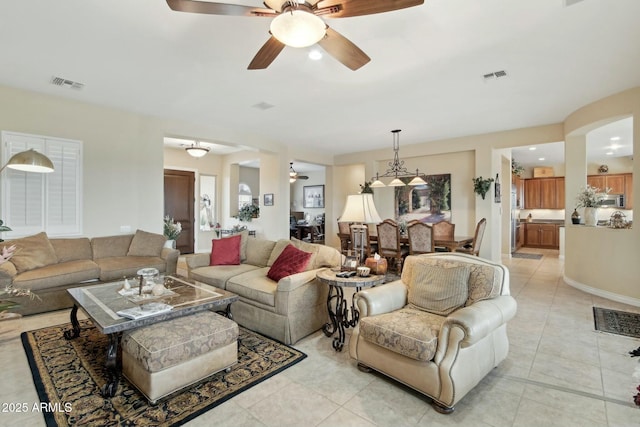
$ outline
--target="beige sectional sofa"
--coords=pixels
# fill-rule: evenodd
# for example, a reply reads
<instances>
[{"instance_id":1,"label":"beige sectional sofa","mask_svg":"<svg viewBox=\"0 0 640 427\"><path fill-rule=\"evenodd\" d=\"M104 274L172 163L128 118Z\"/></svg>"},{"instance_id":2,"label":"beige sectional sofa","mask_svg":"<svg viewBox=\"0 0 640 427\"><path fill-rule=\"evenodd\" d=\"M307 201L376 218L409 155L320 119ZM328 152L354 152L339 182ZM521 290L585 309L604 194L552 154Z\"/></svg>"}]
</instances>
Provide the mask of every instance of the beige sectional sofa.
<instances>
[{"instance_id":1,"label":"beige sectional sofa","mask_svg":"<svg viewBox=\"0 0 640 427\"><path fill-rule=\"evenodd\" d=\"M274 241L250 237L246 233L242 235L240 265L210 265L210 253L199 253L185 256L189 278L238 294L240 299L231 306L232 317L238 324L288 344L292 344L322 327L328 321L327 306L328 287L316 280L316 273L322 268L339 266L341 262L341 254L336 249L323 245L307 243L296 239ZM267 277L270 268L289 243L303 251L313 253L305 271L287 276L276 282Z\"/></svg>"},{"instance_id":2,"label":"beige sectional sofa","mask_svg":"<svg viewBox=\"0 0 640 427\"><path fill-rule=\"evenodd\" d=\"M166 239L163 235L138 230L135 234L88 238L50 238L43 232L36 235L4 242L0 246L16 246L15 254L10 260L0 265L0 286L12 285L21 288L28 288L40 298L34 301L24 297L16 300L21 306L11 310L23 314L32 314L72 307L73 303L66 290L72 287L115 280L126 276L133 277L140 268L153 267L166 274L175 274L179 251L163 247Z\"/></svg>"}]
</instances>

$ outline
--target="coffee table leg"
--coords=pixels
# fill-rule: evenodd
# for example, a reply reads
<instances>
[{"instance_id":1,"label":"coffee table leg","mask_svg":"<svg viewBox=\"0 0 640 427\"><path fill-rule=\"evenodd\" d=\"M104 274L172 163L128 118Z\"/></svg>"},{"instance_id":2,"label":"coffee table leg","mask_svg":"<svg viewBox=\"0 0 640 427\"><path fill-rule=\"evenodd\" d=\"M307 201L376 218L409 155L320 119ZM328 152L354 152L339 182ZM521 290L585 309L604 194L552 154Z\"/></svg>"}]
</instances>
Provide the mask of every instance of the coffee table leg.
<instances>
[{"instance_id":1,"label":"coffee table leg","mask_svg":"<svg viewBox=\"0 0 640 427\"><path fill-rule=\"evenodd\" d=\"M341 288L336 286L330 285L327 300L327 309L330 321L330 322L325 324L322 329L325 335L328 337L332 336L338 329L338 323L336 313L338 308L339 292Z\"/></svg>"},{"instance_id":2,"label":"coffee table leg","mask_svg":"<svg viewBox=\"0 0 640 427\"><path fill-rule=\"evenodd\" d=\"M80 325L77 318L78 307L75 303L70 314L70 320L72 324L72 329L64 331L63 335L65 339L69 340L74 339L78 337L80 333Z\"/></svg>"},{"instance_id":3,"label":"coffee table leg","mask_svg":"<svg viewBox=\"0 0 640 427\"><path fill-rule=\"evenodd\" d=\"M120 373L117 367L117 360L118 342L120 337L120 333L112 333L108 335L109 343L106 355L106 365L108 380L102 389L102 393L103 397L113 397L116 393L119 381Z\"/></svg>"}]
</instances>

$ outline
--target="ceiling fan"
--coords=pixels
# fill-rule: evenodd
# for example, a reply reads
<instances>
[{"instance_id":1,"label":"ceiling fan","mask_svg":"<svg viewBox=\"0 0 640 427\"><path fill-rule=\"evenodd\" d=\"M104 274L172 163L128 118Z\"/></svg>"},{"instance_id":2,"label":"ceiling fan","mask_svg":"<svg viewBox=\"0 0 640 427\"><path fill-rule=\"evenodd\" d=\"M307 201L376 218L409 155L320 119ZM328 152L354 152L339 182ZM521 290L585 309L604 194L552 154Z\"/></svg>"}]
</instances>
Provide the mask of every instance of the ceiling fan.
<instances>
[{"instance_id":1,"label":"ceiling fan","mask_svg":"<svg viewBox=\"0 0 640 427\"><path fill-rule=\"evenodd\" d=\"M352 42L325 24L321 17L338 18L359 16L387 12L423 4L425 0L270 0L264 0L265 9L241 5L192 0L166 0L172 10L186 12L219 15L263 17L274 17L270 25L271 36L258 52L249 65L247 69L266 69L286 46L295 47L306 47L317 43L328 53L348 68L356 70L370 61L369 57Z\"/></svg>"},{"instance_id":2,"label":"ceiling fan","mask_svg":"<svg viewBox=\"0 0 640 427\"><path fill-rule=\"evenodd\" d=\"M294 170L293 166L293 162L290 162L290 169L289 171L290 183L294 183L297 179L306 180L310 178L308 176L300 175Z\"/></svg>"}]
</instances>

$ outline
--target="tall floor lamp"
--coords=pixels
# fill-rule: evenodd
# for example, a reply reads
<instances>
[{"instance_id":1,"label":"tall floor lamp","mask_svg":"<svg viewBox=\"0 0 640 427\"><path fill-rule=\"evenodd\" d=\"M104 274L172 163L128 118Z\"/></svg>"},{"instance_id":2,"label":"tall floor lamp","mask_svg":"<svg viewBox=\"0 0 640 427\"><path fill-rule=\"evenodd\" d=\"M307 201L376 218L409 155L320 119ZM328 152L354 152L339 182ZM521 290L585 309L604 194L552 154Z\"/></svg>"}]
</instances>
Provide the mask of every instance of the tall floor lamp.
<instances>
[{"instance_id":1,"label":"tall floor lamp","mask_svg":"<svg viewBox=\"0 0 640 427\"><path fill-rule=\"evenodd\" d=\"M348 196L344 210L338 221L339 222L345 222L354 223L351 227L353 231L352 234L352 247L354 251L359 257L359 263L364 263L364 249L366 245L365 240L367 224L376 224L382 221L376 209L373 199L373 195L369 193L361 193L363 194L351 195Z\"/></svg>"}]
</instances>

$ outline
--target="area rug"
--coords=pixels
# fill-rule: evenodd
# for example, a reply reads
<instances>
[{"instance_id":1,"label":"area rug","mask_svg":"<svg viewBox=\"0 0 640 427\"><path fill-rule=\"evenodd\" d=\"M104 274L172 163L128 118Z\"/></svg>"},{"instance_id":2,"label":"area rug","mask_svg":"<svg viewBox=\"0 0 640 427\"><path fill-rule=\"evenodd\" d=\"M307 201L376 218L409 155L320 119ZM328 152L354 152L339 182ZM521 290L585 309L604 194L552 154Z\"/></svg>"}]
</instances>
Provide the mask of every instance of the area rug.
<instances>
[{"instance_id":1,"label":"area rug","mask_svg":"<svg viewBox=\"0 0 640 427\"><path fill-rule=\"evenodd\" d=\"M512 258L531 259L540 260L543 256L542 254L524 253L512 253Z\"/></svg>"},{"instance_id":2,"label":"area rug","mask_svg":"<svg viewBox=\"0 0 640 427\"><path fill-rule=\"evenodd\" d=\"M600 331L637 338L640 338L640 314L596 307L593 307L595 329Z\"/></svg>"},{"instance_id":3,"label":"area rug","mask_svg":"<svg viewBox=\"0 0 640 427\"><path fill-rule=\"evenodd\" d=\"M40 402L46 406L43 413L47 426L71 426L75 425L112 426L132 425L173 426L181 425L268 378L301 361L306 357L304 353L241 327L238 342L238 362L229 373L222 371L193 387L159 402L154 407L123 377L120 382L116 395L110 399L101 397L100 390L107 376L104 368L107 344L107 337L99 332L89 320L83 320L80 337L70 341L64 340L61 334L72 326L65 324L22 333L21 337L29 362Z\"/></svg>"}]
</instances>

